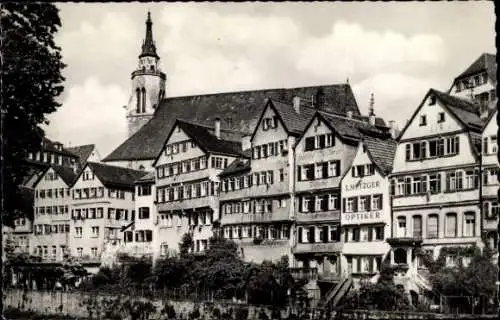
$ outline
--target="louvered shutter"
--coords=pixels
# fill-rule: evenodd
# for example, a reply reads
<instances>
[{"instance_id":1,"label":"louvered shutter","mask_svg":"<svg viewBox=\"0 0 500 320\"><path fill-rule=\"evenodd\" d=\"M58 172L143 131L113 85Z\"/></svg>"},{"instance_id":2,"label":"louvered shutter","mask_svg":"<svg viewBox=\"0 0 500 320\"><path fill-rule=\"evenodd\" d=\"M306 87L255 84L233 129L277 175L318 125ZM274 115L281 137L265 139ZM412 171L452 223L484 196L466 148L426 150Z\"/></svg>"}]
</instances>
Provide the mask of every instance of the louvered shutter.
<instances>
[{"instance_id":1,"label":"louvered shutter","mask_svg":"<svg viewBox=\"0 0 500 320\"><path fill-rule=\"evenodd\" d=\"M346 209L346 198L343 198L342 201L342 211L344 211L345 213Z\"/></svg>"},{"instance_id":2,"label":"louvered shutter","mask_svg":"<svg viewBox=\"0 0 500 320\"><path fill-rule=\"evenodd\" d=\"M358 212L358 197L354 197L353 206L353 212Z\"/></svg>"},{"instance_id":3,"label":"louvered shutter","mask_svg":"<svg viewBox=\"0 0 500 320\"><path fill-rule=\"evenodd\" d=\"M340 176L341 162L339 159L336 163L336 176Z\"/></svg>"},{"instance_id":4,"label":"louvered shutter","mask_svg":"<svg viewBox=\"0 0 500 320\"><path fill-rule=\"evenodd\" d=\"M366 211L371 211L371 204L372 196L366 196Z\"/></svg>"},{"instance_id":5,"label":"louvered shutter","mask_svg":"<svg viewBox=\"0 0 500 320\"><path fill-rule=\"evenodd\" d=\"M302 181L302 170L301 166L297 166L298 181Z\"/></svg>"},{"instance_id":6,"label":"louvered shutter","mask_svg":"<svg viewBox=\"0 0 500 320\"><path fill-rule=\"evenodd\" d=\"M450 191L450 173L447 173L446 176L446 191Z\"/></svg>"},{"instance_id":7,"label":"louvered shutter","mask_svg":"<svg viewBox=\"0 0 500 320\"><path fill-rule=\"evenodd\" d=\"M459 136L458 136L456 137L455 138L455 150L456 154L459 154L459 144L460 146L459 140Z\"/></svg>"},{"instance_id":8,"label":"louvered shutter","mask_svg":"<svg viewBox=\"0 0 500 320\"><path fill-rule=\"evenodd\" d=\"M328 176L328 162L324 162L323 164L322 162L322 176L323 178L327 178Z\"/></svg>"},{"instance_id":9,"label":"louvered shutter","mask_svg":"<svg viewBox=\"0 0 500 320\"><path fill-rule=\"evenodd\" d=\"M298 198L299 202L299 212L304 212L303 207L303 197L300 197Z\"/></svg>"},{"instance_id":10,"label":"louvered shutter","mask_svg":"<svg viewBox=\"0 0 500 320\"><path fill-rule=\"evenodd\" d=\"M314 197L310 197L309 200L310 200L308 204L308 211L311 212L315 212L315 199Z\"/></svg>"},{"instance_id":11,"label":"louvered shutter","mask_svg":"<svg viewBox=\"0 0 500 320\"><path fill-rule=\"evenodd\" d=\"M323 211L327 211L328 209L328 204L329 198L328 194L326 194L321 197L323 197L322 206L321 210Z\"/></svg>"}]
</instances>

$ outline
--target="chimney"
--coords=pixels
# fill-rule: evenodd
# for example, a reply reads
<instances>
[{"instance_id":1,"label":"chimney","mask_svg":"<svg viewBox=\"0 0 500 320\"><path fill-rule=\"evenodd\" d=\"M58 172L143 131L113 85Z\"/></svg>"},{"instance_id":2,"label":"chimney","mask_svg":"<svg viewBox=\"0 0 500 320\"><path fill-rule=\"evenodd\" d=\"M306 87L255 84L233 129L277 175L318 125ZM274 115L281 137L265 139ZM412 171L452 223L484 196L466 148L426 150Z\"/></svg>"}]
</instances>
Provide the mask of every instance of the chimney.
<instances>
[{"instance_id":1,"label":"chimney","mask_svg":"<svg viewBox=\"0 0 500 320\"><path fill-rule=\"evenodd\" d=\"M353 116L353 112L351 111L347 111L347 118L352 118Z\"/></svg>"},{"instance_id":2,"label":"chimney","mask_svg":"<svg viewBox=\"0 0 500 320\"><path fill-rule=\"evenodd\" d=\"M300 99L301 101L300 97L296 96L293 99L293 106L296 112L296 113L300 114Z\"/></svg>"},{"instance_id":3,"label":"chimney","mask_svg":"<svg viewBox=\"0 0 500 320\"><path fill-rule=\"evenodd\" d=\"M241 141L242 147L242 151L247 150L251 148L251 143L250 138L252 137L249 135L245 135L247 136L243 136Z\"/></svg>"},{"instance_id":4,"label":"chimney","mask_svg":"<svg viewBox=\"0 0 500 320\"><path fill-rule=\"evenodd\" d=\"M390 128L389 132L390 132L392 138L395 139L396 137L396 127L395 122L394 120L390 120L389 122L388 120L389 130Z\"/></svg>"},{"instance_id":5,"label":"chimney","mask_svg":"<svg viewBox=\"0 0 500 320\"><path fill-rule=\"evenodd\" d=\"M215 120L215 135L217 139L220 139L220 118L217 117Z\"/></svg>"}]
</instances>

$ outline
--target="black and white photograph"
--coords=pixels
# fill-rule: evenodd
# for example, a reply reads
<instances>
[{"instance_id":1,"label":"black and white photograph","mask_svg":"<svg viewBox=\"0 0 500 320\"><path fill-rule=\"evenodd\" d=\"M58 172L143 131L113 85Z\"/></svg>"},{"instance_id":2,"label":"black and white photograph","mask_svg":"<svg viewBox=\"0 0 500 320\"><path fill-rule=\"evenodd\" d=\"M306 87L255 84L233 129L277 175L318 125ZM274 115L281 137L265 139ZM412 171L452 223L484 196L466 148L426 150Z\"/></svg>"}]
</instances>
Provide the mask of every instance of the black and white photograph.
<instances>
[{"instance_id":1,"label":"black and white photograph","mask_svg":"<svg viewBox=\"0 0 500 320\"><path fill-rule=\"evenodd\" d=\"M18 2L1 3L0 61L1 139L1 258L2 320L237 320L498 319L500 302L499 239L499 182L496 35L496 5L493 1L241 2Z\"/></svg>"}]
</instances>

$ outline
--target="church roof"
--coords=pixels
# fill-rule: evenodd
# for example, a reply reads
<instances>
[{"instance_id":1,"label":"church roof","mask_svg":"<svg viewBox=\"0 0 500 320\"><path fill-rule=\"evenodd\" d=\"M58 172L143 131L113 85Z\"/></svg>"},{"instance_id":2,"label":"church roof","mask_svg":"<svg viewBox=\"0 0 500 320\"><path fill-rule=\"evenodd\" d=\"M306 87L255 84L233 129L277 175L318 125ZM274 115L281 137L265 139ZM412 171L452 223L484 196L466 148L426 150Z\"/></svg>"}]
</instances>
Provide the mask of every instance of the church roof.
<instances>
[{"instance_id":1,"label":"church roof","mask_svg":"<svg viewBox=\"0 0 500 320\"><path fill-rule=\"evenodd\" d=\"M157 55L155 43L153 39L152 26L152 22L150 12L148 12L148 16L146 22L146 33L144 41L142 47L142 51L139 57L150 56L157 57L155 58L159 59L159 56Z\"/></svg>"},{"instance_id":2,"label":"church roof","mask_svg":"<svg viewBox=\"0 0 500 320\"><path fill-rule=\"evenodd\" d=\"M188 121L211 126L217 117L221 119L221 127L251 134L261 112L262 106L268 98L292 103L294 96L307 97L312 97L322 90L324 97L324 103L319 109L334 113L345 113L351 110L355 116L360 114L353 92L348 84L317 86L282 89L270 89L212 94L166 98L159 105L152 119L113 151L102 161L153 160L161 150L166 139L177 118L184 119Z\"/></svg>"}]
</instances>

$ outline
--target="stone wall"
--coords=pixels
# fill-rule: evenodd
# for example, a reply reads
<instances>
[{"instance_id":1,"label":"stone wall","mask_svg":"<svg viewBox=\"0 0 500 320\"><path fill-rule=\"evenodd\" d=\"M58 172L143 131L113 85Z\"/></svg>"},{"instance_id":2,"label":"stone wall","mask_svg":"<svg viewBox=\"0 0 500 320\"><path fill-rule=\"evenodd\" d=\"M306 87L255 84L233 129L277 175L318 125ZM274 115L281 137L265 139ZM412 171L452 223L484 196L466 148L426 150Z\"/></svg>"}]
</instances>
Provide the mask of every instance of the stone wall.
<instances>
[{"instance_id":1,"label":"stone wall","mask_svg":"<svg viewBox=\"0 0 500 320\"><path fill-rule=\"evenodd\" d=\"M45 291L34 291L10 290L3 293L3 298L4 308L14 308L25 311L32 311L46 315L55 314L65 314L76 317L89 317L87 306L83 303L90 298L94 297L99 301L105 298L115 298L118 296L104 295L97 296L86 293L75 292ZM197 306L201 314L208 314L208 309L212 307L217 308L223 313L231 309L235 310L242 307L248 307L249 315L249 319L257 319L258 314L261 309L265 310L270 317L271 311L266 307L250 306L241 304L226 302L202 303L196 303L192 301L177 301L173 300L167 301L156 300L152 302L159 314L167 303L173 307L177 315L182 315L184 320ZM283 316L288 316L283 312Z\"/></svg>"}]
</instances>

